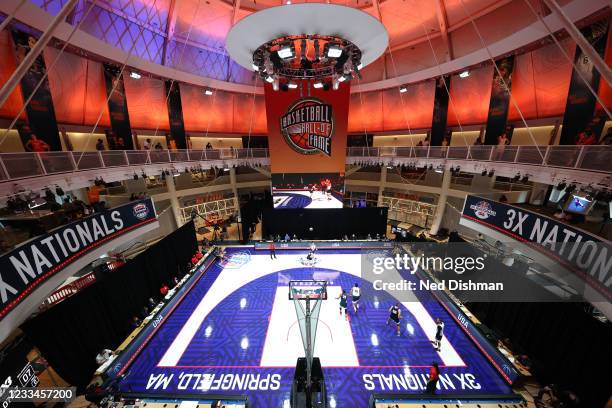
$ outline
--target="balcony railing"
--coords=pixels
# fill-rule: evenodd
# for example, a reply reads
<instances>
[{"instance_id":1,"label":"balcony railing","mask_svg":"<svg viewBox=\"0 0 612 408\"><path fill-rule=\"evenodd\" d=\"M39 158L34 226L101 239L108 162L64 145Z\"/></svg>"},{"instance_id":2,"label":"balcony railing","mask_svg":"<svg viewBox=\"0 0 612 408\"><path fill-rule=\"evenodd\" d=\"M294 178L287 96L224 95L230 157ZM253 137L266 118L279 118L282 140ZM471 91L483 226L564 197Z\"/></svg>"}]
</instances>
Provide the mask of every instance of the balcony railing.
<instances>
[{"instance_id":1,"label":"balcony railing","mask_svg":"<svg viewBox=\"0 0 612 408\"><path fill-rule=\"evenodd\" d=\"M89 170L127 166L141 166L151 164L156 164L184 162L199 162L203 161L257 159L268 157L268 149L205 149L203 150L125 150L86 152L48 152L34 153L30 152L10 153L0 153L0 181L4 181L32 177L85 170Z\"/></svg>"},{"instance_id":2,"label":"balcony railing","mask_svg":"<svg viewBox=\"0 0 612 408\"><path fill-rule=\"evenodd\" d=\"M487 161L556 167L605 172L612 172L612 146L597 145L593 146L540 146L528 145L488 146L482 145L478 146L464 146L442 147L438 146L418 147L347 147L347 156L353 158L378 158L391 157L402 159L463 160Z\"/></svg>"},{"instance_id":3,"label":"balcony railing","mask_svg":"<svg viewBox=\"0 0 612 408\"><path fill-rule=\"evenodd\" d=\"M0 181L4 181L32 177L77 171L129 166L139 166L154 164L233 160L258 159L270 157L268 149L215 149L193 150L132 150L81 152L50 152L34 153L30 152L0 153ZM557 167L604 172L612 172L612 146L543 146L522 145L518 146L464 146L442 147L438 146L422 147L347 147L347 157L352 158L382 158L446 160L466 160L498 162Z\"/></svg>"}]
</instances>

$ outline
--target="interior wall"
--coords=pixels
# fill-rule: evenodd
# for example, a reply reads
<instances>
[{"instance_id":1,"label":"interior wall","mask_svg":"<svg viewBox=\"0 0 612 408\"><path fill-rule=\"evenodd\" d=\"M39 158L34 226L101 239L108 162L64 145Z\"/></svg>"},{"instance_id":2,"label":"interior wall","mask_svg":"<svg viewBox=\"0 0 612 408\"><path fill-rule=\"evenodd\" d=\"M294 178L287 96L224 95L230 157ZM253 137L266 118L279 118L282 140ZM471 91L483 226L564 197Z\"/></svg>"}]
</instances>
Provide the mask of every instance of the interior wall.
<instances>
[{"instance_id":1,"label":"interior wall","mask_svg":"<svg viewBox=\"0 0 612 408\"><path fill-rule=\"evenodd\" d=\"M0 146L0 153L11 152L21 152L25 151L24 147L19 136L18 131L13 129L14 130L10 130L6 137L2 142ZM0 135L4 135L7 129L0 129Z\"/></svg>"},{"instance_id":2,"label":"interior wall","mask_svg":"<svg viewBox=\"0 0 612 408\"><path fill-rule=\"evenodd\" d=\"M405 147L416 146L419 142L424 140L427 135L426 133L416 133L418 134L404 135L375 135L373 139L373 147L382 147L386 146Z\"/></svg>"}]
</instances>

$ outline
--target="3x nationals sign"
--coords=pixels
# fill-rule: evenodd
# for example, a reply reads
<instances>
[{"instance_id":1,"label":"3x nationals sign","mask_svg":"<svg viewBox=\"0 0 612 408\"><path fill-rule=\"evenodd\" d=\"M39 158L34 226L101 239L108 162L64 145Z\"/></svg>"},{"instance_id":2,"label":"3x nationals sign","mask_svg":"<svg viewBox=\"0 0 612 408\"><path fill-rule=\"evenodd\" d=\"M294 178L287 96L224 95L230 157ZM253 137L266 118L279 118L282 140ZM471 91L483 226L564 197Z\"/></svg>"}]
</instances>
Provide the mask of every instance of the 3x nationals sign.
<instances>
[{"instance_id":1,"label":"3x nationals sign","mask_svg":"<svg viewBox=\"0 0 612 408\"><path fill-rule=\"evenodd\" d=\"M51 231L45 235L36 238L23 244L0 258L0 320L38 286L92 249L131 230L157 220L152 200L146 199L129 203L104 212L95 214Z\"/></svg>"},{"instance_id":2,"label":"3x nationals sign","mask_svg":"<svg viewBox=\"0 0 612 408\"><path fill-rule=\"evenodd\" d=\"M321 152L328 156L332 154L332 145L331 141L334 130L334 122L332 106L316 98L304 98L297 101L289 107L287 113L280 118L280 130L288 145L297 152L303 154L314 154Z\"/></svg>"}]
</instances>

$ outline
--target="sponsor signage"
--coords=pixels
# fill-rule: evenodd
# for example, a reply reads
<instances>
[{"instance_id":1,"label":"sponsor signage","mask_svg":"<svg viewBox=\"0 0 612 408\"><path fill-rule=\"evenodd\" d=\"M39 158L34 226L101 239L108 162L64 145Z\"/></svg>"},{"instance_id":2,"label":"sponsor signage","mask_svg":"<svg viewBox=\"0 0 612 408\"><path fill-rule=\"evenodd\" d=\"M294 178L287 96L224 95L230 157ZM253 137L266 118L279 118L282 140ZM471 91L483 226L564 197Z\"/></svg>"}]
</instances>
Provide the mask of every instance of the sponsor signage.
<instances>
[{"instance_id":1,"label":"sponsor signage","mask_svg":"<svg viewBox=\"0 0 612 408\"><path fill-rule=\"evenodd\" d=\"M475 196L468 195L463 208L462 217L489 227L516 240L527 243L547 256L555 258L558 262L574 272L583 281L598 291L607 300L612 298L610 291L612 284L612 249L608 241L579 229L540 214L518 207Z\"/></svg>"},{"instance_id":2,"label":"sponsor signage","mask_svg":"<svg viewBox=\"0 0 612 408\"><path fill-rule=\"evenodd\" d=\"M152 200L147 199L129 203L119 207L90 216L56 229L23 244L0 258L0 320L36 288L64 268L90 251L106 242L143 225L157 220Z\"/></svg>"}]
</instances>

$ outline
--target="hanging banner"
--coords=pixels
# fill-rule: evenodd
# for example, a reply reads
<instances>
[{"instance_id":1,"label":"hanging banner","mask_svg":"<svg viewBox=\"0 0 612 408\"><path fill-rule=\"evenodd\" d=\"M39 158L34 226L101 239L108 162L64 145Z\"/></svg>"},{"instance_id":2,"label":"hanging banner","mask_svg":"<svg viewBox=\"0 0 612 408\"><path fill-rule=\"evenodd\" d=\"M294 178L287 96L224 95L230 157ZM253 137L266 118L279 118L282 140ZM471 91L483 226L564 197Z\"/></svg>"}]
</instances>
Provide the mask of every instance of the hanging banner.
<instances>
[{"instance_id":1,"label":"hanging banner","mask_svg":"<svg viewBox=\"0 0 612 408\"><path fill-rule=\"evenodd\" d=\"M343 173L345 167L348 113L350 90L350 82L341 83L338 90L320 88L307 90L307 83L304 82L302 96L299 89L290 89L286 91L274 91L270 84L265 84L265 98L272 173Z\"/></svg>"},{"instance_id":2,"label":"hanging banner","mask_svg":"<svg viewBox=\"0 0 612 408\"><path fill-rule=\"evenodd\" d=\"M179 82L166 81L165 83L166 95L168 95L167 102L170 130L170 135L174 141L174 143L178 149L184 149L188 148L187 143L183 117L181 98Z\"/></svg>"},{"instance_id":3,"label":"hanging banner","mask_svg":"<svg viewBox=\"0 0 612 408\"><path fill-rule=\"evenodd\" d=\"M142 226L156 221L156 213L151 199L146 199L129 203L82 219L50 231L46 234L30 240L0 257L0 321L35 289L56 274L95 248L117 237Z\"/></svg>"},{"instance_id":4,"label":"hanging banner","mask_svg":"<svg viewBox=\"0 0 612 408\"><path fill-rule=\"evenodd\" d=\"M445 136L449 101L450 79L449 75L436 78L436 84L434 98L434 102L432 122L431 135L430 140L432 146L441 146Z\"/></svg>"},{"instance_id":5,"label":"hanging banner","mask_svg":"<svg viewBox=\"0 0 612 408\"><path fill-rule=\"evenodd\" d=\"M350 83L344 81L336 91L329 85L319 88L309 87L308 82L304 81L300 88L274 91L271 84L265 84L265 94L272 175L272 191L275 208L338 208L343 206L344 184L344 173L346 156L348 111L350 95Z\"/></svg>"},{"instance_id":6,"label":"hanging banner","mask_svg":"<svg viewBox=\"0 0 612 408\"><path fill-rule=\"evenodd\" d=\"M582 52L581 48L577 46L574 61L574 66L570 83L559 144L566 145L572 145L577 143L582 133L594 132L594 129L589 126L594 114L596 101L595 97L591 92L585 82L585 79L592 89L597 91L599 87L600 75L589 57ZM603 57L606 46L606 41L609 24L607 19L581 29L582 34L589 42L597 53Z\"/></svg>"},{"instance_id":7,"label":"hanging banner","mask_svg":"<svg viewBox=\"0 0 612 408\"><path fill-rule=\"evenodd\" d=\"M107 139L110 150L129 150L133 149L132 133L130 123L126 96L123 78L118 68L110 64L104 64L104 72L107 95L109 96L108 103L112 132L107 132Z\"/></svg>"},{"instance_id":8,"label":"hanging banner","mask_svg":"<svg viewBox=\"0 0 612 408\"><path fill-rule=\"evenodd\" d=\"M27 106L26 111L29 125L22 125L19 129L20 137L26 151L42 152L47 151L61 151L62 147L51 94L48 79L45 78ZM46 66L42 54L38 56L20 81L23 98L27 99L34 91L37 85L43 78L46 72ZM36 42L36 38L25 32L13 30L12 35L16 52L16 61L19 65Z\"/></svg>"},{"instance_id":9,"label":"hanging banner","mask_svg":"<svg viewBox=\"0 0 612 408\"><path fill-rule=\"evenodd\" d=\"M506 130L507 121L510 99L511 83L511 79L514 63L514 56L510 56L497 61L496 62L498 69L494 71L489 110L485 135L485 144L493 145L498 143L498 137L502 135ZM512 135L506 135L509 141Z\"/></svg>"}]
</instances>

